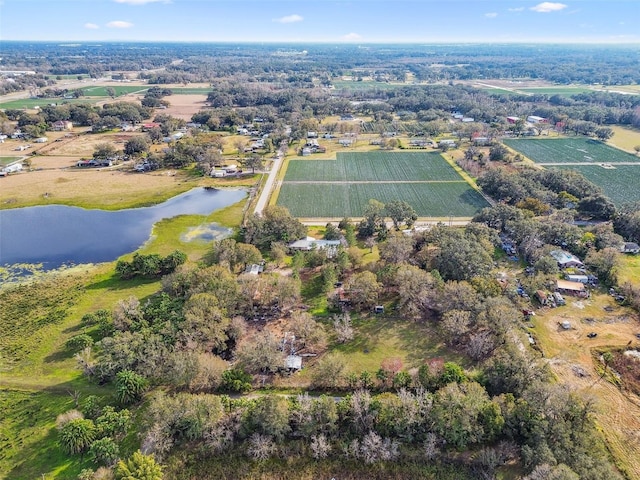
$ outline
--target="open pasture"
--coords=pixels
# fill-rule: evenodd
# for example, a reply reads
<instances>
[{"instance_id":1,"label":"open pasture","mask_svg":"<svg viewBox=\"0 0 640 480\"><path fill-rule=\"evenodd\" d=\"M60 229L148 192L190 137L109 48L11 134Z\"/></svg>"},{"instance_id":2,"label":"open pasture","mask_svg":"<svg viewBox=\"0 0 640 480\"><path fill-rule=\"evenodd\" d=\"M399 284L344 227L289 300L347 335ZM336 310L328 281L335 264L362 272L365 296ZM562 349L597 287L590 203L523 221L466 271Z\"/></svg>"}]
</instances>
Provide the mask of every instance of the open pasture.
<instances>
[{"instance_id":1,"label":"open pasture","mask_svg":"<svg viewBox=\"0 0 640 480\"><path fill-rule=\"evenodd\" d=\"M327 217L338 218L346 216L351 217L361 217L370 199L375 199L385 203L395 200L407 201L420 217L472 217L479 209L489 206L485 199L475 190L465 182L458 182L368 183L284 183L280 191L277 204L288 208L292 215L301 218Z\"/></svg>"},{"instance_id":2,"label":"open pasture","mask_svg":"<svg viewBox=\"0 0 640 480\"><path fill-rule=\"evenodd\" d=\"M461 181L459 174L436 152L376 152L358 153L348 152L337 154L337 160L293 160L289 162L284 181L329 181L333 182L366 181Z\"/></svg>"},{"instance_id":3,"label":"open pasture","mask_svg":"<svg viewBox=\"0 0 640 480\"><path fill-rule=\"evenodd\" d=\"M640 163L640 158L628 153L609 146L602 142L581 137L573 138L547 139L505 139L504 143L509 147L521 153L536 163L544 165L550 164L583 163Z\"/></svg>"},{"instance_id":4,"label":"open pasture","mask_svg":"<svg viewBox=\"0 0 640 480\"><path fill-rule=\"evenodd\" d=\"M615 204L619 206L625 203L640 201L640 163L637 165L614 165L613 168L604 168L598 165L587 165L559 166L555 168L569 169L577 171L590 181L602 188L604 192Z\"/></svg>"},{"instance_id":5,"label":"open pasture","mask_svg":"<svg viewBox=\"0 0 640 480\"><path fill-rule=\"evenodd\" d=\"M84 95L90 97L109 97L107 90L107 88L113 88L116 97L133 93L141 93L148 90L149 86L133 85L110 85L106 86L100 85L93 85L93 86L82 88Z\"/></svg>"},{"instance_id":6,"label":"open pasture","mask_svg":"<svg viewBox=\"0 0 640 480\"><path fill-rule=\"evenodd\" d=\"M96 99L94 98L73 98L69 99L57 98L35 98L17 99L5 101L0 97L0 108L5 109L33 109L36 107L41 107L52 104L60 105L63 104L90 104L95 103Z\"/></svg>"}]
</instances>

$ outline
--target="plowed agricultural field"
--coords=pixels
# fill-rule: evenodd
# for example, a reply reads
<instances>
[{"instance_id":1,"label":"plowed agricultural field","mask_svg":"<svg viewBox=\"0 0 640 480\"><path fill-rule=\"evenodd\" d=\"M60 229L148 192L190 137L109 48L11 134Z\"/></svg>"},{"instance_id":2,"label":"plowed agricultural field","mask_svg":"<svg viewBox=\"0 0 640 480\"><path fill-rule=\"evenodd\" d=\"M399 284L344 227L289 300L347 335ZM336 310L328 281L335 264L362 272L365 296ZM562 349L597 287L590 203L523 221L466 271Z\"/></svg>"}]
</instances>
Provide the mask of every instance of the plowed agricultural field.
<instances>
[{"instance_id":1,"label":"plowed agricultural field","mask_svg":"<svg viewBox=\"0 0 640 480\"><path fill-rule=\"evenodd\" d=\"M598 165L589 165L559 166L555 167L547 166L547 168L561 168L577 171L590 181L601 187L606 195L618 206L626 203L640 201L640 163L636 165L620 165L613 164L608 168L604 168Z\"/></svg>"},{"instance_id":2,"label":"plowed agricultural field","mask_svg":"<svg viewBox=\"0 0 640 480\"><path fill-rule=\"evenodd\" d=\"M302 218L334 217L361 217L370 198L386 203L395 200L405 201L411 205L420 217L469 217L488 205L487 201L444 160L438 152L352 152L337 154L337 160L290 160L277 200L277 204L288 208L292 215Z\"/></svg>"},{"instance_id":3,"label":"plowed agricultural field","mask_svg":"<svg viewBox=\"0 0 640 480\"><path fill-rule=\"evenodd\" d=\"M557 168L577 171L583 175L590 181L602 188L605 194L617 205L629 202L640 201L640 157L628 153L617 149L598 141L582 138L566 138L562 139L513 139L505 140L505 144L515 150L520 152L536 163L547 168Z\"/></svg>"},{"instance_id":4,"label":"plowed agricultural field","mask_svg":"<svg viewBox=\"0 0 640 480\"><path fill-rule=\"evenodd\" d=\"M559 139L505 139L503 143L524 155L538 164L579 163L640 163L640 158L628 153L609 146L596 140L584 138L563 138Z\"/></svg>"},{"instance_id":5,"label":"plowed agricultural field","mask_svg":"<svg viewBox=\"0 0 640 480\"><path fill-rule=\"evenodd\" d=\"M458 173L436 152L370 152L362 153L351 152L337 154L337 160L290 160L284 181L423 181L463 181Z\"/></svg>"}]
</instances>

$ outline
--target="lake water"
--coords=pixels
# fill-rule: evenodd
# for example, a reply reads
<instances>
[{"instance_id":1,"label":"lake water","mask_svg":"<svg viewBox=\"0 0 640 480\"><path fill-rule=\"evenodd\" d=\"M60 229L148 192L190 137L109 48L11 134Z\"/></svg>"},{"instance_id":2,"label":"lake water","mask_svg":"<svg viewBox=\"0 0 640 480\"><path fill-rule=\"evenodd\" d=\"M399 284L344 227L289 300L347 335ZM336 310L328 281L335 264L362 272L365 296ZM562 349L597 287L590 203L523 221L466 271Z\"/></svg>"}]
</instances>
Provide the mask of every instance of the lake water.
<instances>
[{"instance_id":1,"label":"lake water","mask_svg":"<svg viewBox=\"0 0 640 480\"><path fill-rule=\"evenodd\" d=\"M243 190L219 190L195 188L156 206L115 211L89 210L73 207L53 205L0 210L0 265L43 263L44 270L55 269L62 265L106 262L115 260L122 255L136 250L149 239L153 225L160 220L186 214L206 215L242 200L247 193Z\"/></svg>"}]
</instances>

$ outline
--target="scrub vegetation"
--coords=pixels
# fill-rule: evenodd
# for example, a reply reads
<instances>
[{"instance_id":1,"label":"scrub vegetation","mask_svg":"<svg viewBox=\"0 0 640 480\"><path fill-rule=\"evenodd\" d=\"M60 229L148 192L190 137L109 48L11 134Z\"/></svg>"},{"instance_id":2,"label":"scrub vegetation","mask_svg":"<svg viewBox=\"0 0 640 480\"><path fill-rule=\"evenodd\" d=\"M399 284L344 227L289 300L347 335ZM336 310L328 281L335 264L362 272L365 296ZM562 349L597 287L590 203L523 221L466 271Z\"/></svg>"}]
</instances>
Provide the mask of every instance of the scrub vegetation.
<instances>
[{"instance_id":1,"label":"scrub vegetation","mask_svg":"<svg viewBox=\"0 0 640 480\"><path fill-rule=\"evenodd\" d=\"M58 56L55 44L8 44L2 56L7 68L33 68L39 72L1 83L1 92L43 102L38 110L2 106L0 155L8 158L17 147L27 152L22 170L0 178L2 209L55 203L115 209L156 203L193 187L246 186L249 199L209 215L187 215L159 221L145 246L113 262L38 275L0 288L0 453L0 476L10 478L111 479L160 478L534 479L632 479L640 476L636 434L640 411L627 392L636 390L640 300L636 257L620 251L640 241L640 207L614 197L622 188L574 171L533 166L530 161L582 168L587 155L622 172L638 158L605 145L617 126L638 128L640 99L587 83L636 83L628 49L547 46L539 50L508 46L444 46L426 56L422 46L373 46L369 50L317 45L295 55L271 45L217 46L166 44L150 57L143 48L110 44L96 46L82 59ZM274 184L271 204L255 213L256 199L270 174ZM539 77L515 90L495 78ZM509 95L474 88L475 81L508 89ZM59 84L55 77L74 74L78 84ZM329 216L310 229L299 220ZM445 218L445 223L425 224L426 216ZM561 283L574 274L584 283ZM103 81L86 86L86 75Z\"/></svg>"}]
</instances>

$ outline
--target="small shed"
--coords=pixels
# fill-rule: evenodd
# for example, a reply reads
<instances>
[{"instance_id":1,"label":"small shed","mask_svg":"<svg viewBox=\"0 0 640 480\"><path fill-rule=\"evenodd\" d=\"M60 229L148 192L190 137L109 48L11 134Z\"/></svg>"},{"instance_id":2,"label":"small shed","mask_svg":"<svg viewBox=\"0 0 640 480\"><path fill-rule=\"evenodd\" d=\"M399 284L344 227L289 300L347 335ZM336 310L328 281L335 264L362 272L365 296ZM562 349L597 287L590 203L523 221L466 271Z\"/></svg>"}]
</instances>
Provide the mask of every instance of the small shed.
<instances>
[{"instance_id":1,"label":"small shed","mask_svg":"<svg viewBox=\"0 0 640 480\"><path fill-rule=\"evenodd\" d=\"M588 295L584 284L579 282L575 282L564 280L557 280L556 290L562 293L586 297Z\"/></svg>"},{"instance_id":2,"label":"small shed","mask_svg":"<svg viewBox=\"0 0 640 480\"><path fill-rule=\"evenodd\" d=\"M578 282L584 284L590 283L589 282L589 278L587 275L573 274L569 274L565 275L565 280L572 282Z\"/></svg>"},{"instance_id":3,"label":"small shed","mask_svg":"<svg viewBox=\"0 0 640 480\"><path fill-rule=\"evenodd\" d=\"M285 369L291 372L296 371L298 371L302 369L302 357L298 355L288 355L285 359Z\"/></svg>"}]
</instances>

